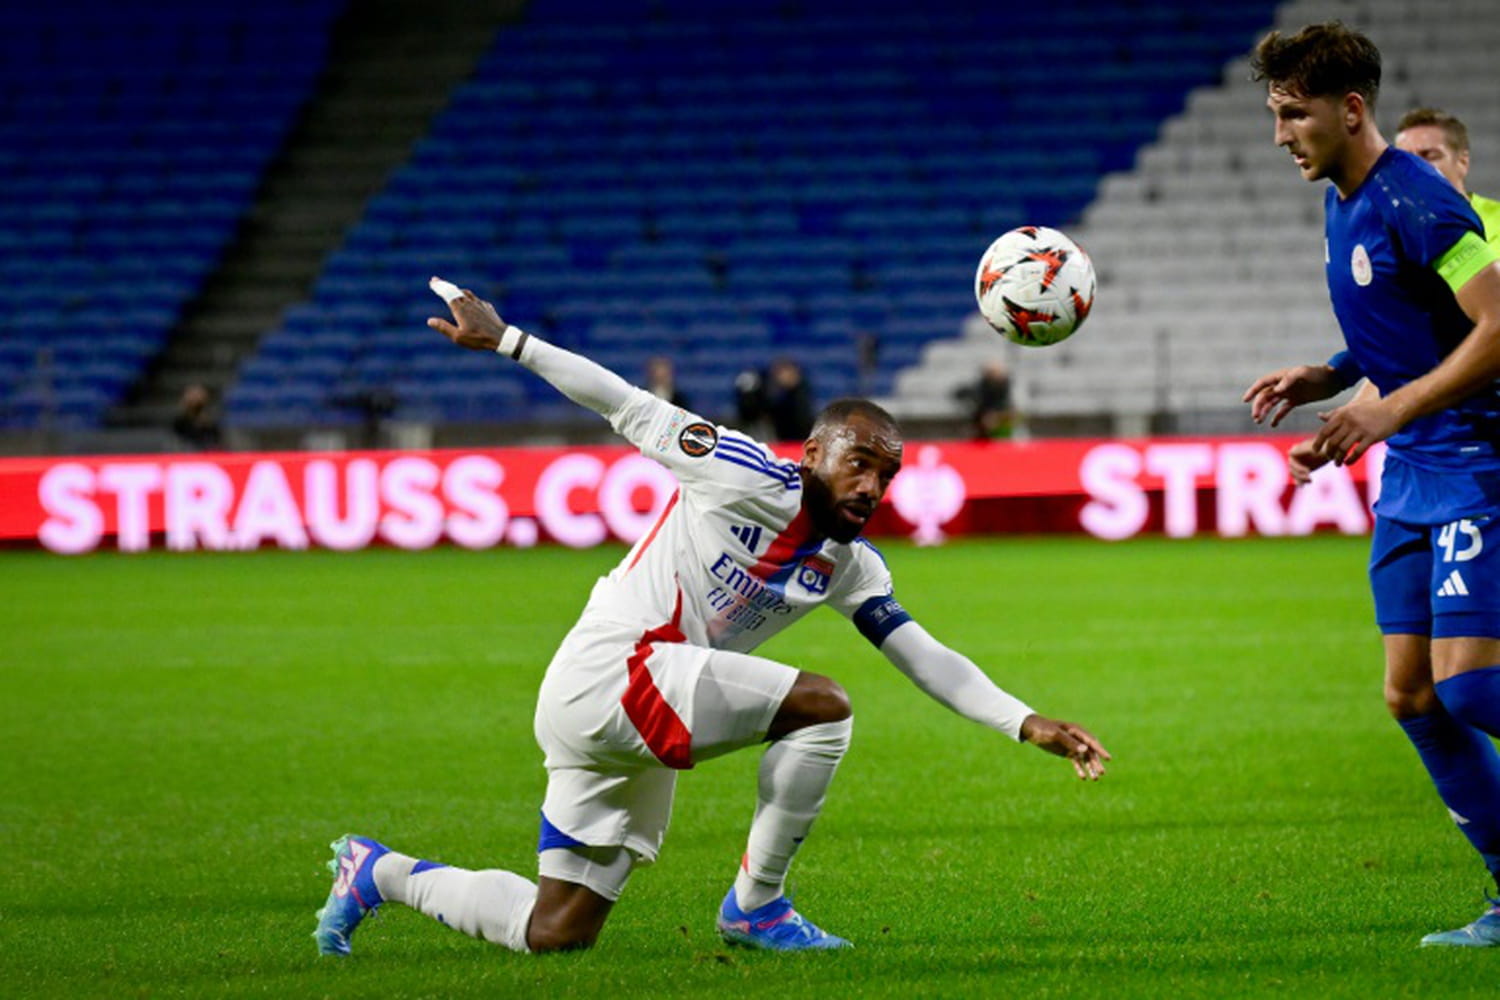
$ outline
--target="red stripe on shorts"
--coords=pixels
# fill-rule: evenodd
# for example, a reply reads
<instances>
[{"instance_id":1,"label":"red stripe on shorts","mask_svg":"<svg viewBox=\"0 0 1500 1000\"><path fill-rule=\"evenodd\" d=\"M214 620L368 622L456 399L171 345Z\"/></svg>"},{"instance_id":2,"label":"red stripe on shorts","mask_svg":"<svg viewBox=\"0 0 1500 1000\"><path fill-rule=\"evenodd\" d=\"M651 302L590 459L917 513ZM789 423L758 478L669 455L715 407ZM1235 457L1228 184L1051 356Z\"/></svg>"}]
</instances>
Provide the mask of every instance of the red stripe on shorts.
<instances>
[{"instance_id":1,"label":"red stripe on shorts","mask_svg":"<svg viewBox=\"0 0 1500 1000\"><path fill-rule=\"evenodd\" d=\"M646 664L655 643L680 643L687 639L680 628L682 596L679 588L671 622L645 632L637 642L628 662L628 686L621 700L622 707L652 753L666 766L675 769L690 769L694 765L691 756L691 733L657 687Z\"/></svg>"}]
</instances>

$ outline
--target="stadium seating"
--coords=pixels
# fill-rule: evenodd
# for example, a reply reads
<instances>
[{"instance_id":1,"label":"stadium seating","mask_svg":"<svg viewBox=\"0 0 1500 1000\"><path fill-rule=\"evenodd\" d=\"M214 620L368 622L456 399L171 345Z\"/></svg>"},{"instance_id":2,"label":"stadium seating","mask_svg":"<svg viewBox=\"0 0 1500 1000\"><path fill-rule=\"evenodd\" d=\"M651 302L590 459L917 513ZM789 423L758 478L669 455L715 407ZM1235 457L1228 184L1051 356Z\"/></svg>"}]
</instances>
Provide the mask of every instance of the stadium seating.
<instances>
[{"instance_id":1,"label":"stadium seating","mask_svg":"<svg viewBox=\"0 0 1500 1000\"><path fill-rule=\"evenodd\" d=\"M1066 423L1091 414L1113 420L1117 430L1144 429L1152 416L1168 415L1177 430L1235 430L1249 421L1239 396L1257 375L1285 365L1323 360L1342 345L1328 302L1322 264L1322 185L1307 184L1274 144L1262 87L1251 83L1247 56L1227 61L1216 84L1194 91L1182 112L1167 119L1157 140L1142 148L1131 169L1109 174L1073 233L1090 252L1100 275L1098 296L1087 326L1072 340L1044 350L1011 349L979 323L969 325L966 336L931 346L917 368L902 374L893 408L903 414L956 414L955 389L970 382L982 358L999 355L1011 363L1020 408L1038 422ZM1493 57L1500 40L1500 23L1479 0L1443 4L1441 17L1420 0L1381 0L1356 5L1335 0L1298 0L1279 9L1274 25L1286 31L1335 17L1368 31L1382 48L1385 70L1377 116L1388 139L1403 111L1422 103L1446 108L1467 121L1473 146L1469 187L1482 193L1500 192L1500 67Z\"/></svg>"},{"instance_id":2,"label":"stadium seating","mask_svg":"<svg viewBox=\"0 0 1500 1000\"><path fill-rule=\"evenodd\" d=\"M1500 71L1492 58L1500 33L1486 0L1451 0L1439 17L1417 0L1295 0L1274 12L1269 0L1092 3L1008 11L998 32L991 13L961 5L838 0L749 11L672 0L536 0L522 25L507 31L321 270L310 297L268 332L227 393L228 423L246 428L337 426L367 419L373 406L411 420L501 421L534 417L547 389L476 358L428 368L426 276L438 272L495 298L509 317L636 378L652 353L672 354L700 409L731 417L733 374L784 355L804 363L820 400L853 389L882 395L902 415L956 415L953 392L1001 342L967 321L973 260L993 235L1023 221L1064 226L1093 252L1102 283L1086 332L1063 346L1014 357L1022 408L1039 418L1110 415L1133 427L1150 414L1229 410L1241 384L1266 367L1324 354L1337 344L1318 265L1319 196L1271 145L1259 88L1248 84L1243 52L1263 29L1337 17L1369 29L1387 54L1382 125L1416 102L1449 107L1471 125L1474 190L1500 192ZM0 183L0 428L95 428L148 366L232 239L259 181L313 87L342 0L280 0L236 10L170 0L150 7L67 0L10 14L0 46ZM877 368L860 369L861 342L878 338Z\"/></svg>"},{"instance_id":3,"label":"stadium seating","mask_svg":"<svg viewBox=\"0 0 1500 1000\"><path fill-rule=\"evenodd\" d=\"M220 5L171 0L149 4L57 0L46 4L8 7L0 47L0 321L8 332L0 348L0 428L94 429L144 370L233 237L268 162L281 146L321 67L331 24L345 0L270 0L252 5Z\"/></svg>"},{"instance_id":4,"label":"stadium seating","mask_svg":"<svg viewBox=\"0 0 1500 1000\"><path fill-rule=\"evenodd\" d=\"M899 370L918 361L924 344L953 334L970 308L973 265L993 234L1023 222L1068 224L1094 199L1101 174L1126 167L1192 87L1210 81L1270 17L1268 0L1231 0L1222 4L1096 2L1006 10L998 31L993 11L966 5L843 0L754 12L679 0L536 0L524 24L499 34L494 47L322 270L309 302L290 311L227 392L228 422L257 427L308 420L308 411L264 390L268 379L301 387L317 424L357 419L347 402L391 392L398 419L519 420L534 414L535 392L500 366L482 366L455 379L421 362L422 319L442 308L424 287L434 272L494 298L508 319L599 358L634 380L653 352L673 355L695 406L716 417L733 417L733 375L782 355L801 361L820 400L855 390L889 394ZM878 369L859 370L860 340L878 337Z\"/></svg>"}]
</instances>

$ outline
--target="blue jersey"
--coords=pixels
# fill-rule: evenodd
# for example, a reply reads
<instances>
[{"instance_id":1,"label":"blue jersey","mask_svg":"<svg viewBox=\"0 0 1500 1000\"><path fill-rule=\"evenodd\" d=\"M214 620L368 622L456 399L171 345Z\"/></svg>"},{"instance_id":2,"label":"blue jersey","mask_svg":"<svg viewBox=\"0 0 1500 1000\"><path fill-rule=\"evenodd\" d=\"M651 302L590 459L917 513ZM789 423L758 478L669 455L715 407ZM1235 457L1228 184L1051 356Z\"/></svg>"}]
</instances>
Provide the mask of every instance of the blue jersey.
<instances>
[{"instance_id":1,"label":"blue jersey","mask_svg":"<svg viewBox=\"0 0 1500 1000\"><path fill-rule=\"evenodd\" d=\"M1391 147L1384 152L1356 191L1344 199L1331 184L1326 195L1326 272L1331 301L1353 360L1384 396L1434 369L1474 328L1435 265L1468 231L1484 236L1480 220L1468 202L1437 171L1420 158ZM1500 384L1493 385L1449 408L1413 421L1391 438L1377 511L1384 516L1420 524L1438 524L1500 506Z\"/></svg>"}]
</instances>

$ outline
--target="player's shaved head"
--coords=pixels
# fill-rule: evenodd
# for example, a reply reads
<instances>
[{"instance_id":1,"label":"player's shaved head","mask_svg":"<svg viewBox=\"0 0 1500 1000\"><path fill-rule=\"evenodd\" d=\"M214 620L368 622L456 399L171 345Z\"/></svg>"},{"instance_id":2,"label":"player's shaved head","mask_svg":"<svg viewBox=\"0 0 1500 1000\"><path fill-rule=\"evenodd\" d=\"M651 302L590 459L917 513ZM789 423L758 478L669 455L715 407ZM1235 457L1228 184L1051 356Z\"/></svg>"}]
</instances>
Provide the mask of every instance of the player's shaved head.
<instances>
[{"instance_id":1,"label":"player's shaved head","mask_svg":"<svg viewBox=\"0 0 1500 1000\"><path fill-rule=\"evenodd\" d=\"M847 431L852 417L859 416L867 420L880 436L894 443L894 447L899 451L902 437L899 426L893 416L883 408L870 400L854 397L837 399L826 406L817 417L808 437L831 443L834 435Z\"/></svg>"}]
</instances>

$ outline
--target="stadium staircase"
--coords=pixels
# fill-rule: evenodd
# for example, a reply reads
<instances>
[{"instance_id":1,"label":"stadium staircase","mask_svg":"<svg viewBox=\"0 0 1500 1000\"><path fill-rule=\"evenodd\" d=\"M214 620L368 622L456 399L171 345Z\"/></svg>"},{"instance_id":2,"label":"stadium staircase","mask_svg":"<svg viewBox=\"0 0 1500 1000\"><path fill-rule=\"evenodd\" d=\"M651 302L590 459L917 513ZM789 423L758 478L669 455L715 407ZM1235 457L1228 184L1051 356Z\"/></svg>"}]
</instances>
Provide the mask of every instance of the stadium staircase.
<instances>
[{"instance_id":1,"label":"stadium staircase","mask_svg":"<svg viewBox=\"0 0 1500 1000\"><path fill-rule=\"evenodd\" d=\"M275 326L286 308L304 299L327 254L339 245L371 195L382 188L391 170L404 161L454 86L471 73L478 57L487 49L498 25L520 4L413 3L408 0L351 0L332 30L326 66L294 130L270 167L221 264L186 310L167 347L129 401L111 416L116 425L159 428L169 425L184 387L195 382L221 392L245 357L253 353L263 332Z\"/></svg>"},{"instance_id":2,"label":"stadium staircase","mask_svg":"<svg viewBox=\"0 0 1500 1000\"><path fill-rule=\"evenodd\" d=\"M1239 432L1250 426L1239 396L1256 375L1286 364L1322 360L1342 345L1327 299L1322 263L1322 185L1304 183L1284 152L1274 146L1262 85L1251 83L1247 55L1228 60L1217 85L1201 88L1140 152L1132 169L1108 176L1074 232L1094 258L1100 280L1094 313L1074 340L1041 350L1012 348L971 315L960 338L930 345L919 365L901 376L893 408L906 414L956 414L953 394L987 357L1000 357L1012 366L1019 406L1034 432ZM1308 0L1285 5L1253 34L1336 18L1369 32L1383 50L1385 75L1377 116L1388 139L1405 110L1424 103L1445 108L1466 120L1473 144L1470 188L1483 193L1500 191L1500 34L1490 0L1361 0L1357 3Z\"/></svg>"}]
</instances>

